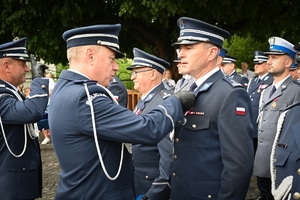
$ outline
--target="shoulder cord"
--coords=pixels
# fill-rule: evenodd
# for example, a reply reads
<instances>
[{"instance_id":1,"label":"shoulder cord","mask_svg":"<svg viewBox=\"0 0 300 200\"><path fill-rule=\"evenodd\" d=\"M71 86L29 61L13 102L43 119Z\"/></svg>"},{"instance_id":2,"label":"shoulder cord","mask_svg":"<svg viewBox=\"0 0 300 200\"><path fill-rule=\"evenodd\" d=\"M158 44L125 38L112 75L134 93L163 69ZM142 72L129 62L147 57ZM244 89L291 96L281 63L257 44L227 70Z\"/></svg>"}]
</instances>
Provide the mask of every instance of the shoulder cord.
<instances>
[{"instance_id":1,"label":"shoulder cord","mask_svg":"<svg viewBox=\"0 0 300 200\"><path fill-rule=\"evenodd\" d=\"M278 120L277 126L277 130L275 138L273 144L270 159L271 182L271 189L275 200L279 200L288 198L289 200L291 194L289 193L291 189L293 180L293 176L291 176L291 175L284 178L282 182L281 182L279 186L276 182L277 182L276 173L276 169L274 165L275 161L276 148L278 143L281 130L283 125L284 119L288 110L281 114Z\"/></svg>"},{"instance_id":2,"label":"shoulder cord","mask_svg":"<svg viewBox=\"0 0 300 200\"><path fill-rule=\"evenodd\" d=\"M85 89L88 99L91 111L91 115L93 128L94 138L97 151L100 162L103 170L107 178L112 181L117 179L120 173L122 165L123 159L124 147L124 143L122 143L121 155L119 167L117 174L113 177L110 176L107 171L105 165L103 161L101 152L98 141L96 126L94 114L94 110L92 102L87 85L88 84L84 83ZM111 93L105 88L100 85L99 86L106 90L109 95L114 102L114 103L118 104L117 102Z\"/></svg>"},{"instance_id":3,"label":"shoulder cord","mask_svg":"<svg viewBox=\"0 0 300 200\"><path fill-rule=\"evenodd\" d=\"M23 150L22 151L19 155L14 154L10 148L6 138L5 132L4 130L1 115L0 118L0 122L1 128L6 145L10 153L15 157L19 157L23 156L24 152L26 151L27 143L27 128L28 128L31 139L35 139L37 136L38 135L34 135L34 130L32 126L32 124L24 124L24 137L25 137ZM14 93L14 95L19 99L17 100L23 101L23 100L17 92L9 88L5 88L7 89Z\"/></svg>"}]
</instances>

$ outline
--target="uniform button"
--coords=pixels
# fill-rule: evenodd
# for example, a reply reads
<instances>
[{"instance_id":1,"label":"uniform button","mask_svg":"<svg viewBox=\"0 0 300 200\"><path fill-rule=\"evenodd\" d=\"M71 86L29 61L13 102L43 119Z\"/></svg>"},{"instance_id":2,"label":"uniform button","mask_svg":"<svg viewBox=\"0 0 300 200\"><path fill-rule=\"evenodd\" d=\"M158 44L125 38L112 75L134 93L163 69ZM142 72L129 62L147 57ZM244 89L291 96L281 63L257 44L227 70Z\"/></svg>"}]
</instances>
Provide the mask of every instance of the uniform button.
<instances>
[{"instance_id":1,"label":"uniform button","mask_svg":"<svg viewBox=\"0 0 300 200\"><path fill-rule=\"evenodd\" d=\"M173 158L173 160L177 160L177 155L174 155Z\"/></svg>"},{"instance_id":2,"label":"uniform button","mask_svg":"<svg viewBox=\"0 0 300 200\"><path fill-rule=\"evenodd\" d=\"M213 197L210 195L208 195L208 199L211 199Z\"/></svg>"},{"instance_id":3,"label":"uniform button","mask_svg":"<svg viewBox=\"0 0 300 200\"><path fill-rule=\"evenodd\" d=\"M40 86L44 89L47 87L44 85Z\"/></svg>"},{"instance_id":4,"label":"uniform button","mask_svg":"<svg viewBox=\"0 0 300 200\"><path fill-rule=\"evenodd\" d=\"M145 177L147 180L149 178L147 174Z\"/></svg>"},{"instance_id":5,"label":"uniform button","mask_svg":"<svg viewBox=\"0 0 300 200\"><path fill-rule=\"evenodd\" d=\"M250 100L253 101L253 99Z\"/></svg>"},{"instance_id":6,"label":"uniform button","mask_svg":"<svg viewBox=\"0 0 300 200\"><path fill-rule=\"evenodd\" d=\"M172 176L175 177L176 177L176 173L172 173Z\"/></svg>"},{"instance_id":7,"label":"uniform button","mask_svg":"<svg viewBox=\"0 0 300 200\"><path fill-rule=\"evenodd\" d=\"M23 168L23 171L27 169L25 168Z\"/></svg>"},{"instance_id":8,"label":"uniform button","mask_svg":"<svg viewBox=\"0 0 300 200\"><path fill-rule=\"evenodd\" d=\"M179 138L177 138L176 137L175 142L179 142Z\"/></svg>"},{"instance_id":9,"label":"uniform button","mask_svg":"<svg viewBox=\"0 0 300 200\"><path fill-rule=\"evenodd\" d=\"M265 131L263 130L265 129L261 129L261 132Z\"/></svg>"},{"instance_id":10,"label":"uniform button","mask_svg":"<svg viewBox=\"0 0 300 200\"><path fill-rule=\"evenodd\" d=\"M182 122L179 120L178 123L179 124Z\"/></svg>"},{"instance_id":11,"label":"uniform button","mask_svg":"<svg viewBox=\"0 0 300 200\"><path fill-rule=\"evenodd\" d=\"M263 119L263 121L266 121L266 119Z\"/></svg>"},{"instance_id":12,"label":"uniform button","mask_svg":"<svg viewBox=\"0 0 300 200\"><path fill-rule=\"evenodd\" d=\"M262 141L264 140L260 140L260 143L264 142Z\"/></svg>"},{"instance_id":13,"label":"uniform button","mask_svg":"<svg viewBox=\"0 0 300 200\"><path fill-rule=\"evenodd\" d=\"M192 128L196 128L196 125L194 124L193 123Z\"/></svg>"},{"instance_id":14,"label":"uniform button","mask_svg":"<svg viewBox=\"0 0 300 200\"><path fill-rule=\"evenodd\" d=\"M297 174L300 175L300 167L297 171Z\"/></svg>"},{"instance_id":15,"label":"uniform button","mask_svg":"<svg viewBox=\"0 0 300 200\"><path fill-rule=\"evenodd\" d=\"M295 192L293 195L294 199L300 199L300 195L299 192Z\"/></svg>"}]
</instances>

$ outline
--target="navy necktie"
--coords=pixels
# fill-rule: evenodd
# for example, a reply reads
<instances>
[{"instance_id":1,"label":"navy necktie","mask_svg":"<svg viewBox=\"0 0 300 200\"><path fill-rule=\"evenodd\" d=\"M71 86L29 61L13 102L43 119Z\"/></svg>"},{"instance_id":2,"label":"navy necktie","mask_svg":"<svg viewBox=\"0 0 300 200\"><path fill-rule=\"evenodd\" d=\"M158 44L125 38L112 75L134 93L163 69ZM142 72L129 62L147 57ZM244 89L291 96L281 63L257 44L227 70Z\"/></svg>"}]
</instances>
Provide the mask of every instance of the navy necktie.
<instances>
[{"instance_id":1,"label":"navy necktie","mask_svg":"<svg viewBox=\"0 0 300 200\"><path fill-rule=\"evenodd\" d=\"M195 82L190 86L189 91L195 92L194 91L197 87L197 86Z\"/></svg>"},{"instance_id":2,"label":"navy necktie","mask_svg":"<svg viewBox=\"0 0 300 200\"><path fill-rule=\"evenodd\" d=\"M260 83L261 79L259 78L257 78L256 84L258 85Z\"/></svg>"},{"instance_id":3,"label":"navy necktie","mask_svg":"<svg viewBox=\"0 0 300 200\"><path fill-rule=\"evenodd\" d=\"M180 85L181 88L183 84L185 82L185 78L183 77L182 77Z\"/></svg>"},{"instance_id":4,"label":"navy necktie","mask_svg":"<svg viewBox=\"0 0 300 200\"><path fill-rule=\"evenodd\" d=\"M275 85L274 85L270 93L269 99L271 97L272 95L276 90L276 89Z\"/></svg>"}]
</instances>

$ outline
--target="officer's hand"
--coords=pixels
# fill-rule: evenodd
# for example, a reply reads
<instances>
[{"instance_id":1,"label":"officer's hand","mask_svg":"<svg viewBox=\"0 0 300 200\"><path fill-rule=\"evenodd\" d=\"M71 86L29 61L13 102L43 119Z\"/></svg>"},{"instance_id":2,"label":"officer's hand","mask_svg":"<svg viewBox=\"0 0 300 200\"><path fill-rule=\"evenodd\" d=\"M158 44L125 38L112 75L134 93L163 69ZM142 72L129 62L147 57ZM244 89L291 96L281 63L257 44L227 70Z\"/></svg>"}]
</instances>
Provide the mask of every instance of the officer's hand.
<instances>
[{"instance_id":1,"label":"officer's hand","mask_svg":"<svg viewBox=\"0 0 300 200\"><path fill-rule=\"evenodd\" d=\"M31 67L32 79L36 78L37 77L44 77L45 70L48 69L48 66L45 65L40 63L37 63L33 55L32 54L30 55L31 59Z\"/></svg>"},{"instance_id":2,"label":"officer's hand","mask_svg":"<svg viewBox=\"0 0 300 200\"><path fill-rule=\"evenodd\" d=\"M185 112L189 110L193 105L195 100L194 92L190 91L181 91L179 92L174 94L174 96L175 96L180 100L182 107L183 111Z\"/></svg>"}]
</instances>

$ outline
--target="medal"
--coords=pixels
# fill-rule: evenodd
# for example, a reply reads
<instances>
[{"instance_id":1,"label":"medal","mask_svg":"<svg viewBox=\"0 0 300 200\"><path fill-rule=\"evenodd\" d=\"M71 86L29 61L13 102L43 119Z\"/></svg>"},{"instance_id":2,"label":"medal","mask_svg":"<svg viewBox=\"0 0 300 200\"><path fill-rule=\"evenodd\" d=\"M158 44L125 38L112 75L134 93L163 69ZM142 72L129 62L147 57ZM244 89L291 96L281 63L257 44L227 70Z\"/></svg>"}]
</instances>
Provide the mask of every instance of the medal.
<instances>
[{"instance_id":1,"label":"medal","mask_svg":"<svg viewBox=\"0 0 300 200\"><path fill-rule=\"evenodd\" d=\"M278 99L278 97L276 97L273 102L272 104L272 108L275 108L277 104L276 103Z\"/></svg>"}]
</instances>

